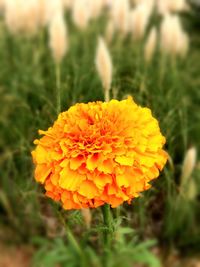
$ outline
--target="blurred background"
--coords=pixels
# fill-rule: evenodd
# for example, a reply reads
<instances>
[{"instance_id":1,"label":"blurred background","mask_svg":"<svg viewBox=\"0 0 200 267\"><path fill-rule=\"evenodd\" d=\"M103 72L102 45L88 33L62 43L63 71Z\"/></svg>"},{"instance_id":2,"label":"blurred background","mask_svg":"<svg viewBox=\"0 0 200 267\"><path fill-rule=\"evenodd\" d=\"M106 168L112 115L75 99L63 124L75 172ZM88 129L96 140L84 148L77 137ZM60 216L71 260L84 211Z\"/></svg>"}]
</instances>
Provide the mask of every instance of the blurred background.
<instances>
[{"instance_id":1,"label":"blurred background","mask_svg":"<svg viewBox=\"0 0 200 267\"><path fill-rule=\"evenodd\" d=\"M0 0L0 192L0 267L55 267L104 266L102 262L102 247L99 235L103 226L100 210L64 211L60 206L45 197L42 189L34 180L31 152L34 147L33 142L38 136L38 129L46 130L57 118L56 89L61 88L61 111L67 110L74 103L100 100L104 100L102 81L95 64L99 38L100 37L111 60L113 70L111 92L112 98L123 99L130 94L139 105L149 107L160 123L161 131L167 138L166 149L171 157L159 179L154 180L152 188L133 201L131 205L125 204L117 211L113 210L113 214L118 213L115 217L115 240L110 258L110 267L132 266L141 267L200 267L200 162L198 157L200 128L200 1L196 0L56 0Z\"/></svg>"}]
</instances>

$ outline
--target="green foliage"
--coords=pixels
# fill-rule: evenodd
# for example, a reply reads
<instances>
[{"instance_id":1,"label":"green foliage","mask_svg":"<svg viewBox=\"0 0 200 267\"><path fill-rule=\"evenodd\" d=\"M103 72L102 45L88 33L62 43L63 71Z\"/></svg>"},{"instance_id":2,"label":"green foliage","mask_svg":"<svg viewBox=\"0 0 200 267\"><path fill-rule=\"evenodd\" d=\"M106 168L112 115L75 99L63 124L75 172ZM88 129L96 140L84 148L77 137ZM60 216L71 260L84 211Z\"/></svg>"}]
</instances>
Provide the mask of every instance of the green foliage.
<instances>
[{"instance_id":1,"label":"green foliage","mask_svg":"<svg viewBox=\"0 0 200 267\"><path fill-rule=\"evenodd\" d=\"M181 251L198 252L200 244L200 229L199 225L200 213L200 203L198 199L189 200L183 196L179 187L180 183L180 172L185 152L191 144L200 149L199 135L200 131L200 114L199 110L200 96L200 78L199 74L200 64L200 55L199 51L200 39L194 28L190 17L184 17L185 21L191 31L191 49L186 59L177 59L165 58L157 51L151 63L147 65L144 61L143 56L142 43L134 44L130 37L123 39L116 35L109 46L114 66L113 88L112 95L120 100L129 94L133 96L137 103L151 108L154 115L159 119L162 132L167 138L166 148L169 153L171 160L159 179L153 183L153 188L134 201L131 205L123 205L121 212L123 220L113 211L116 234L109 252L109 267L129 267L136 263L142 263L150 267L160 267L160 262L150 250L156 244L154 240L165 249L175 248ZM50 240L47 235L47 226L42 218L43 215L57 217L57 213L52 211L53 202L44 199L42 189L34 182L31 154L33 147L33 141L37 136L37 129L47 129L56 118L55 75L55 67L48 46L47 34L44 30L34 37L29 39L22 36L11 36L1 21L0 26L0 102L1 106L0 125L0 205L1 227L8 226L14 230L13 242L24 242L35 245L35 251L32 267L53 267L57 265L71 267L104 267L103 260L101 233L105 230L101 223L102 219L98 210L92 211L93 223L92 228L87 230L82 219L80 212L65 212L63 220L67 222L66 231L67 239L59 237ZM62 62L61 70L62 110L65 110L74 103L103 100L103 94L100 82L95 70L94 59L98 33L102 33L105 20L101 17L102 23L94 22L85 33L81 33L70 24L70 50ZM200 179L198 169L193 175L197 187L198 195L200 191Z\"/></svg>"},{"instance_id":2,"label":"green foliage","mask_svg":"<svg viewBox=\"0 0 200 267\"><path fill-rule=\"evenodd\" d=\"M39 248L34 255L32 263L32 267L41 267L45 266L52 267L56 266L58 264L62 267L104 267L103 254L101 258L96 253L93 248L86 245L83 247L78 246L78 250L73 246L74 240L72 243L68 238L68 242L58 238L53 240L49 240L39 237L32 240L33 244ZM109 251L109 257L108 266L113 267L119 267L123 265L125 267L133 266L134 263L142 263L149 267L160 267L161 265L160 261L151 253L149 249L155 246L156 242L152 240L147 241L138 243L137 239L131 228L119 228L116 234L117 236L114 242L114 246L112 250L113 251ZM126 239L127 234L131 239L127 244Z\"/></svg>"}]
</instances>

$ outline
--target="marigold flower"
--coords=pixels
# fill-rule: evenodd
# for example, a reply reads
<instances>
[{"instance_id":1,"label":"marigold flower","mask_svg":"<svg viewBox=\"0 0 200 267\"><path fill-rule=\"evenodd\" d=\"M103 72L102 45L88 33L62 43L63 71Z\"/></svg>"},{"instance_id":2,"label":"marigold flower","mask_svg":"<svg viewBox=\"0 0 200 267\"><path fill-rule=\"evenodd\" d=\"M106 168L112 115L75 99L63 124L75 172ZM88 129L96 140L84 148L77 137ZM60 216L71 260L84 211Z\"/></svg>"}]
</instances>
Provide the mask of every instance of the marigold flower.
<instances>
[{"instance_id":1,"label":"marigold flower","mask_svg":"<svg viewBox=\"0 0 200 267\"><path fill-rule=\"evenodd\" d=\"M138 197L141 192L150 188L149 182L153 179L158 177L167 160L167 154L162 148L165 142L165 139L160 132L158 122L152 115L150 109L140 107L130 97L124 101L112 100L109 102L91 102L87 104L80 103L73 106L67 111L60 114L54 125L46 131L38 131L44 136L34 142L37 146L32 153L33 159L36 166L35 171L35 180L43 184L46 191L46 195L56 201L60 201L65 209L95 208L106 203L110 204L112 207L116 207L126 201L130 202L133 198Z\"/></svg>"}]
</instances>

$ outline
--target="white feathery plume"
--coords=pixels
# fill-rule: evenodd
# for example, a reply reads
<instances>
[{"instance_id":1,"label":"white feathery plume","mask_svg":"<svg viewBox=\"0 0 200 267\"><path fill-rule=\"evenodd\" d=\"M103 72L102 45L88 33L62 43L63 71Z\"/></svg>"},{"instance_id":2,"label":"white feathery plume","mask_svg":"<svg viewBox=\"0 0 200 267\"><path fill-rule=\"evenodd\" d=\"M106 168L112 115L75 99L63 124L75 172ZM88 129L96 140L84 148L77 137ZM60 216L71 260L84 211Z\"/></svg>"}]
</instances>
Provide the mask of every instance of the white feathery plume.
<instances>
[{"instance_id":1,"label":"white feathery plume","mask_svg":"<svg viewBox=\"0 0 200 267\"><path fill-rule=\"evenodd\" d=\"M167 14L166 14L161 24L160 32L160 36L161 40L160 41L161 49L163 53L169 53L171 49L171 45L172 41L171 32L173 30L173 26L172 19L171 15Z\"/></svg>"},{"instance_id":2,"label":"white feathery plume","mask_svg":"<svg viewBox=\"0 0 200 267\"><path fill-rule=\"evenodd\" d=\"M110 43L112 41L114 33L115 33L115 29L114 24L112 19L110 19L107 24L105 32L105 38L108 43Z\"/></svg>"},{"instance_id":3,"label":"white feathery plume","mask_svg":"<svg viewBox=\"0 0 200 267\"><path fill-rule=\"evenodd\" d=\"M142 4L137 5L136 8L131 11L130 16L130 30L134 38L134 39L138 40L142 39L145 33L146 28L149 20L151 10L149 10L148 6L142 3Z\"/></svg>"},{"instance_id":4,"label":"white feathery plume","mask_svg":"<svg viewBox=\"0 0 200 267\"><path fill-rule=\"evenodd\" d=\"M196 186L194 179L193 180L191 176L192 174L196 165L197 156L197 152L195 147L193 147L189 149L188 150L186 153L183 164L182 169L180 188L184 195L188 200L194 200L196 197L198 192Z\"/></svg>"},{"instance_id":5,"label":"white feathery plume","mask_svg":"<svg viewBox=\"0 0 200 267\"><path fill-rule=\"evenodd\" d=\"M0 0L0 14L4 11L5 5L5 0Z\"/></svg>"},{"instance_id":6,"label":"white feathery plume","mask_svg":"<svg viewBox=\"0 0 200 267\"><path fill-rule=\"evenodd\" d=\"M147 39L144 50L144 56L145 60L147 63L150 62L155 51L156 46L157 42L157 31L155 27L150 31L150 33Z\"/></svg>"},{"instance_id":7,"label":"white feathery plume","mask_svg":"<svg viewBox=\"0 0 200 267\"><path fill-rule=\"evenodd\" d=\"M21 7L21 13L22 27L22 31L28 34L34 34L38 31L39 27L39 10L38 1L36 0L31 0L27 1L23 0L23 5Z\"/></svg>"},{"instance_id":8,"label":"white feathery plume","mask_svg":"<svg viewBox=\"0 0 200 267\"><path fill-rule=\"evenodd\" d=\"M95 62L97 71L101 80L105 93L105 101L109 101L109 93L111 88L112 78L112 71L113 69L111 57L107 47L103 38L101 37L99 37L97 49L96 54Z\"/></svg>"},{"instance_id":9,"label":"white feathery plume","mask_svg":"<svg viewBox=\"0 0 200 267\"><path fill-rule=\"evenodd\" d=\"M103 4L103 0L89 0L89 5L90 13L92 18L96 18L99 17L102 11L104 3Z\"/></svg>"},{"instance_id":10,"label":"white feathery plume","mask_svg":"<svg viewBox=\"0 0 200 267\"><path fill-rule=\"evenodd\" d=\"M41 27L42 25L42 27L46 25L47 23L47 0L38 0L39 17L39 23Z\"/></svg>"},{"instance_id":11,"label":"white feathery plume","mask_svg":"<svg viewBox=\"0 0 200 267\"><path fill-rule=\"evenodd\" d=\"M170 10L169 9L169 0L163 0L165 1L161 0L156 0L156 6L159 14L164 16L168 14Z\"/></svg>"},{"instance_id":12,"label":"white feathery plume","mask_svg":"<svg viewBox=\"0 0 200 267\"><path fill-rule=\"evenodd\" d=\"M161 25L161 49L163 53L168 54L175 56L176 55L184 56L188 50L189 42L188 38L184 31L183 32L179 17L175 15L172 15L168 14L167 16L166 14Z\"/></svg>"},{"instance_id":13,"label":"white feathery plume","mask_svg":"<svg viewBox=\"0 0 200 267\"><path fill-rule=\"evenodd\" d=\"M5 23L8 29L11 33L17 33L19 31L20 25L20 20L19 16L20 12L20 0L6 0L5 3Z\"/></svg>"},{"instance_id":14,"label":"white feathery plume","mask_svg":"<svg viewBox=\"0 0 200 267\"><path fill-rule=\"evenodd\" d=\"M154 8L155 8L155 4L156 0L143 0L143 3L146 4L149 9L149 12L152 13Z\"/></svg>"},{"instance_id":15,"label":"white feathery plume","mask_svg":"<svg viewBox=\"0 0 200 267\"><path fill-rule=\"evenodd\" d=\"M168 14L166 15L165 15L163 20L161 24L161 30L160 34L161 40L161 49L163 53L168 54L176 53L177 48L179 43L180 23L177 16L175 19L175 17L169 14Z\"/></svg>"},{"instance_id":16,"label":"white feathery plume","mask_svg":"<svg viewBox=\"0 0 200 267\"><path fill-rule=\"evenodd\" d=\"M130 8L130 4L129 0L115 0L112 5L112 8L111 13L112 17L116 30L119 30L122 34L126 34L128 32L129 28L129 20Z\"/></svg>"},{"instance_id":17,"label":"white feathery plume","mask_svg":"<svg viewBox=\"0 0 200 267\"><path fill-rule=\"evenodd\" d=\"M41 26L45 26L49 24L52 19L57 13L61 13L64 12L64 6L62 0L37 0L38 2L39 9L40 23Z\"/></svg>"},{"instance_id":18,"label":"white feathery plume","mask_svg":"<svg viewBox=\"0 0 200 267\"><path fill-rule=\"evenodd\" d=\"M87 27L91 16L90 11L89 7L88 9L88 4L89 4L88 0L74 0L74 2L72 10L72 15L73 21L76 26L82 30L83 30Z\"/></svg>"},{"instance_id":19,"label":"white feathery plume","mask_svg":"<svg viewBox=\"0 0 200 267\"><path fill-rule=\"evenodd\" d=\"M103 5L104 7L108 7L111 8L113 4L113 0L101 0L103 1Z\"/></svg>"},{"instance_id":20,"label":"white feathery plume","mask_svg":"<svg viewBox=\"0 0 200 267\"><path fill-rule=\"evenodd\" d=\"M156 3L157 3L157 7L158 11L161 15L165 15L170 12L178 12L183 11L188 9L188 6L185 0L175 0L177 1L171 0L164 0L166 1L161 0L157 0Z\"/></svg>"},{"instance_id":21,"label":"white feathery plume","mask_svg":"<svg viewBox=\"0 0 200 267\"><path fill-rule=\"evenodd\" d=\"M52 52L53 57L56 63L59 64L65 55L68 49L68 36L67 27L62 13L57 13L52 19L50 22L49 29L49 45Z\"/></svg>"},{"instance_id":22,"label":"white feathery plume","mask_svg":"<svg viewBox=\"0 0 200 267\"><path fill-rule=\"evenodd\" d=\"M150 14L152 12L154 5L155 7L155 2L159 0L133 0L133 2L136 6L141 4L146 5L149 10Z\"/></svg>"},{"instance_id":23,"label":"white feathery plume","mask_svg":"<svg viewBox=\"0 0 200 267\"><path fill-rule=\"evenodd\" d=\"M178 12L183 11L187 9L187 5L185 0L175 0L177 1L172 0L168 0L168 6L170 11L174 12Z\"/></svg>"},{"instance_id":24,"label":"white feathery plume","mask_svg":"<svg viewBox=\"0 0 200 267\"><path fill-rule=\"evenodd\" d=\"M73 5L74 0L62 0L63 7L68 10L71 10Z\"/></svg>"},{"instance_id":25,"label":"white feathery plume","mask_svg":"<svg viewBox=\"0 0 200 267\"><path fill-rule=\"evenodd\" d=\"M37 0L38 2L39 9L40 25L43 26L47 26L50 22L52 18L53 18L55 14L63 12L64 9L63 6L62 0Z\"/></svg>"},{"instance_id":26,"label":"white feathery plume","mask_svg":"<svg viewBox=\"0 0 200 267\"><path fill-rule=\"evenodd\" d=\"M38 1L39 11L40 24L41 26L45 26L49 24L52 19L57 13L60 13L64 12L64 6L62 0L35 0Z\"/></svg>"},{"instance_id":27,"label":"white feathery plume","mask_svg":"<svg viewBox=\"0 0 200 267\"><path fill-rule=\"evenodd\" d=\"M181 44L182 42L181 49L179 52L179 53L181 57L185 57L189 49L189 41L190 43L188 35L184 32L183 31L181 37L182 39Z\"/></svg>"},{"instance_id":28,"label":"white feathery plume","mask_svg":"<svg viewBox=\"0 0 200 267\"><path fill-rule=\"evenodd\" d=\"M188 181L188 180L191 176L196 164L197 154L196 148L195 147L191 147L193 148L188 149L185 156L182 168L181 183L185 185Z\"/></svg>"},{"instance_id":29,"label":"white feathery plume","mask_svg":"<svg viewBox=\"0 0 200 267\"><path fill-rule=\"evenodd\" d=\"M38 30L39 22L39 15L38 2L35 0L28 0L30 1L22 0L6 0L5 3L5 22L9 30L13 33L17 33L34 34Z\"/></svg>"},{"instance_id":30,"label":"white feathery plume","mask_svg":"<svg viewBox=\"0 0 200 267\"><path fill-rule=\"evenodd\" d=\"M187 189L185 189L185 193L184 191L186 197L187 197L188 200L193 200L191 201L195 200L198 194L198 191L196 183L194 179L190 179L190 180L188 184Z\"/></svg>"},{"instance_id":31,"label":"white feathery plume","mask_svg":"<svg viewBox=\"0 0 200 267\"><path fill-rule=\"evenodd\" d=\"M48 24L52 21L52 17L53 18L58 14L62 14L64 13L64 9L62 0L46 0L45 7L45 16L46 24Z\"/></svg>"}]
</instances>

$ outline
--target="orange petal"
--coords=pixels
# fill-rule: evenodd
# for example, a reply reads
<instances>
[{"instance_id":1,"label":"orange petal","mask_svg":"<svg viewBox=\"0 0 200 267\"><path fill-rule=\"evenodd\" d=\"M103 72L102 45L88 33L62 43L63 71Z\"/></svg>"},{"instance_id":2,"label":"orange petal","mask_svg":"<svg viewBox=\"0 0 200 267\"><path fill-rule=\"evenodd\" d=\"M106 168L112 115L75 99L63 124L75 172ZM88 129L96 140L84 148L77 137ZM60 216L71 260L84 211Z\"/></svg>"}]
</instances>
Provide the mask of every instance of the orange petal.
<instances>
[{"instance_id":1,"label":"orange petal","mask_svg":"<svg viewBox=\"0 0 200 267\"><path fill-rule=\"evenodd\" d=\"M51 172L52 171L51 168L52 167L50 167L46 164L39 164L36 166L35 173L35 177L36 181L41 182L39 183L44 183L44 182Z\"/></svg>"},{"instance_id":2,"label":"orange petal","mask_svg":"<svg viewBox=\"0 0 200 267\"><path fill-rule=\"evenodd\" d=\"M112 176L108 174L104 174L103 173L96 175L93 179L91 176L91 180L93 180L93 181L98 188L103 189L101 188L105 187L106 184L110 184L112 181Z\"/></svg>"},{"instance_id":3,"label":"orange petal","mask_svg":"<svg viewBox=\"0 0 200 267\"><path fill-rule=\"evenodd\" d=\"M39 164L46 163L47 161L47 152L42 146L38 145L36 149L34 149L36 150L32 152L33 157L34 155L34 160Z\"/></svg>"},{"instance_id":4,"label":"orange petal","mask_svg":"<svg viewBox=\"0 0 200 267\"><path fill-rule=\"evenodd\" d=\"M82 175L77 172L70 170L69 167L65 167L60 173L60 177L59 184L61 187L61 188L66 189L71 191L75 191L77 190L84 179L86 179L86 176L84 175Z\"/></svg>"},{"instance_id":5,"label":"orange petal","mask_svg":"<svg viewBox=\"0 0 200 267\"><path fill-rule=\"evenodd\" d=\"M88 180L86 180L82 182L80 186L79 191L78 190L79 194L80 194L88 198L89 199L91 199L99 195L99 192L97 188L93 182Z\"/></svg>"},{"instance_id":6,"label":"orange petal","mask_svg":"<svg viewBox=\"0 0 200 267\"><path fill-rule=\"evenodd\" d=\"M98 170L106 174L112 173L113 171L114 164L113 160L109 159L105 160L97 166Z\"/></svg>"},{"instance_id":7,"label":"orange petal","mask_svg":"<svg viewBox=\"0 0 200 267\"><path fill-rule=\"evenodd\" d=\"M132 166L134 162L134 158L132 158L124 156L117 156L115 159L116 162L122 165L127 166Z\"/></svg>"},{"instance_id":8,"label":"orange petal","mask_svg":"<svg viewBox=\"0 0 200 267\"><path fill-rule=\"evenodd\" d=\"M88 170L93 171L94 171L94 170L99 164L100 163L102 162L102 155L98 153L88 156L88 158L86 162Z\"/></svg>"},{"instance_id":9,"label":"orange petal","mask_svg":"<svg viewBox=\"0 0 200 267\"><path fill-rule=\"evenodd\" d=\"M70 169L75 170L79 168L82 164L84 161L84 157L81 155L80 155L75 158L71 158L70 161Z\"/></svg>"},{"instance_id":10,"label":"orange petal","mask_svg":"<svg viewBox=\"0 0 200 267\"><path fill-rule=\"evenodd\" d=\"M129 178L128 180L127 178L127 174L125 173L123 174L117 174L116 177L116 182L119 187L123 187L122 186L126 187L130 186Z\"/></svg>"}]
</instances>

